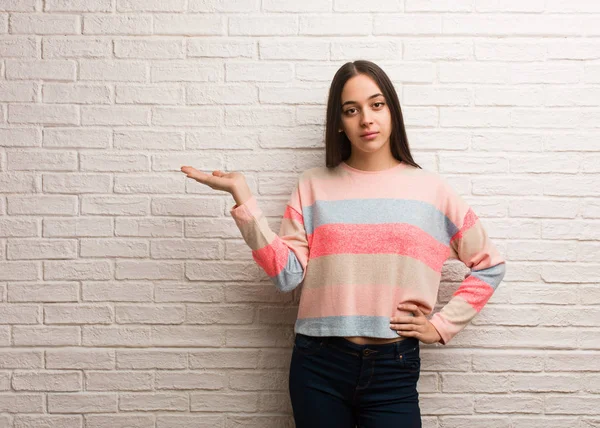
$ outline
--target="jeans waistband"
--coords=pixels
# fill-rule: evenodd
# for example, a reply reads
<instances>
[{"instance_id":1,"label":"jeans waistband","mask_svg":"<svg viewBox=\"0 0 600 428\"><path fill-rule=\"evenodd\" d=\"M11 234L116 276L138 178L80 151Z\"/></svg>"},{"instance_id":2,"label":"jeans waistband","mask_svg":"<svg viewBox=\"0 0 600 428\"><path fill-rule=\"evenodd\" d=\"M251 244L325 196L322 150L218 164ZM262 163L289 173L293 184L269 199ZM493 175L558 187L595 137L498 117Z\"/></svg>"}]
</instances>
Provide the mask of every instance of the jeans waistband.
<instances>
[{"instance_id":1,"label":"jeans waistband","mask_svg":"<svg viewBox=\"0 0 600 428\"><path fill-rule=\"evenodd\" d=\"M394 353L399 354L408 350L419 346L420 342L417 338L411 337L406 337L402 340L390 343L376 344L365 344L363 345L352 342L340 336L307 336L297 332L296 335L301 336L307 340L324 343L329 343L341 348L356 352L360 355L364 350L368 349L376 351L381 354Z\"/></svg>"}]
</instances>

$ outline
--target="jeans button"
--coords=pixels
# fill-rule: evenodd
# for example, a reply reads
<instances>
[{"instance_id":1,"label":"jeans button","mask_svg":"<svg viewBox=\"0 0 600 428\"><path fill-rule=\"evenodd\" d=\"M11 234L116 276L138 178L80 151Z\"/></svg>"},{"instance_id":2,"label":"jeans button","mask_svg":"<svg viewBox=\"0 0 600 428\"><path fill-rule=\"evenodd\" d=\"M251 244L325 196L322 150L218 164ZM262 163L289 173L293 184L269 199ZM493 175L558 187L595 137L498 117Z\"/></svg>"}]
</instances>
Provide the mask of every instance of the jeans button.
<instances>
[{"instance_id":1,"label":"jeans button","mask_svg":"<svg viewBox=\"0 0 600 428\"><path fill-rule=\"evenodd\" d=\"M370 355L373 351L369 349L365 349L367 350L364 350L363 354L366 356Z\"/></svg>"}]
</instances>

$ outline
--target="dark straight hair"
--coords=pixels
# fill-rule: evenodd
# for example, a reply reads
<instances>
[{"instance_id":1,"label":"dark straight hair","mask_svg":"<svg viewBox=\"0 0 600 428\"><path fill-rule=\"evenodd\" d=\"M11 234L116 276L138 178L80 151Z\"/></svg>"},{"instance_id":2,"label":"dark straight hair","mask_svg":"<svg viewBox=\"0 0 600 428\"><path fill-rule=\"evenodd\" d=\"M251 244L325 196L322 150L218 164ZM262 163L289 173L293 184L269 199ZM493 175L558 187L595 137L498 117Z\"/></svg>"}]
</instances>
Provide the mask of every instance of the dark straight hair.
<instances>
[{"instance_id":1,"label":"dark straight hair","mask_svg":"<svg viewBox=\"0 0 600 428\"><path fill-rule=\"evenodd\" d=\"M410 150L399 100L395 88L386 73L375 63L365 60L358 60L343 64L335 74L330 87L327 105L325 137L326 153L326 167L332 168L350 157L351 151L351 144L346 134L337 130L341 128L341 118L342 114L341 97L344 85L350 78L360 74L364 74L373 79L380 89L386 101L390 111L392 124L392 129L390 137L390 144L391 152L394 158L405 163L423 169L413 160Z\"/></svg>"}]
</instances>

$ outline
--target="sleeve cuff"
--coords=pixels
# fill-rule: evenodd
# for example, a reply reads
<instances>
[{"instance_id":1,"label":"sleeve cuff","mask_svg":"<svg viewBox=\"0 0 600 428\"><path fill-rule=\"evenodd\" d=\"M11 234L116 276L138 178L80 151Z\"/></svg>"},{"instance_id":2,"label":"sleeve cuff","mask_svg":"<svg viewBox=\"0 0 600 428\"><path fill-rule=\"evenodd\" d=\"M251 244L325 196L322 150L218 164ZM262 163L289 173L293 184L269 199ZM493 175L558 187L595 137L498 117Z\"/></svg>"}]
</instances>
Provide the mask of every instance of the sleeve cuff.
<instances>
[{"instance_id":1,"label":"sleeve cuff","mask_svg":"<svg viewBox=\"0 0 600 428\"><path fill-rule=\"evenodd\" d=\"M445 332L442 326L444 322L440 320L439 312L438 311L430 320L430 322L434 327L437 331L441 338L438 343L445 345L448 343L451 338L451 336Z\"/></svg>"},{"instance_id":2,"label":"sleeve cuff","mask_svg":"<svg viewBox=\"0 0 600 428\"><path fill-rule=\"evenodd\" d=\"M255 217L258 217L260 214L260 210L258 207L257 201L254 195L253 195L241 205L235 204L230 210L230 214L234 219L244 221L248 221Z\"/></svg>"}]
</instances>

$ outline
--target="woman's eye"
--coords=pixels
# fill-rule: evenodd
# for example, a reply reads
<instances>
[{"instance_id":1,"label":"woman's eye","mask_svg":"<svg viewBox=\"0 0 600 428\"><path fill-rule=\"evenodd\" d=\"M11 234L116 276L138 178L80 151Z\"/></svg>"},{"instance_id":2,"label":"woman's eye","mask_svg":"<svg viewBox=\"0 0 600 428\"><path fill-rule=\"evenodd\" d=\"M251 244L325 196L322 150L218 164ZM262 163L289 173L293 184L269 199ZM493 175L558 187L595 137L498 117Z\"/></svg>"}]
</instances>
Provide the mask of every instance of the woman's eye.
<instances>
[{"instance_id":1,"label":"woman's eye","mask_svg":"<svg viewBox=\"0 0 600 428\"><path fill-rule=\"evenodd\" d=\"M343 113L348 114L352 114L352 111L356 109L354 108L350 108ZM373 104L374 106L378 105L382 106L386 104L383 102L377 102Z\"/></svg>"}]
</instances>

